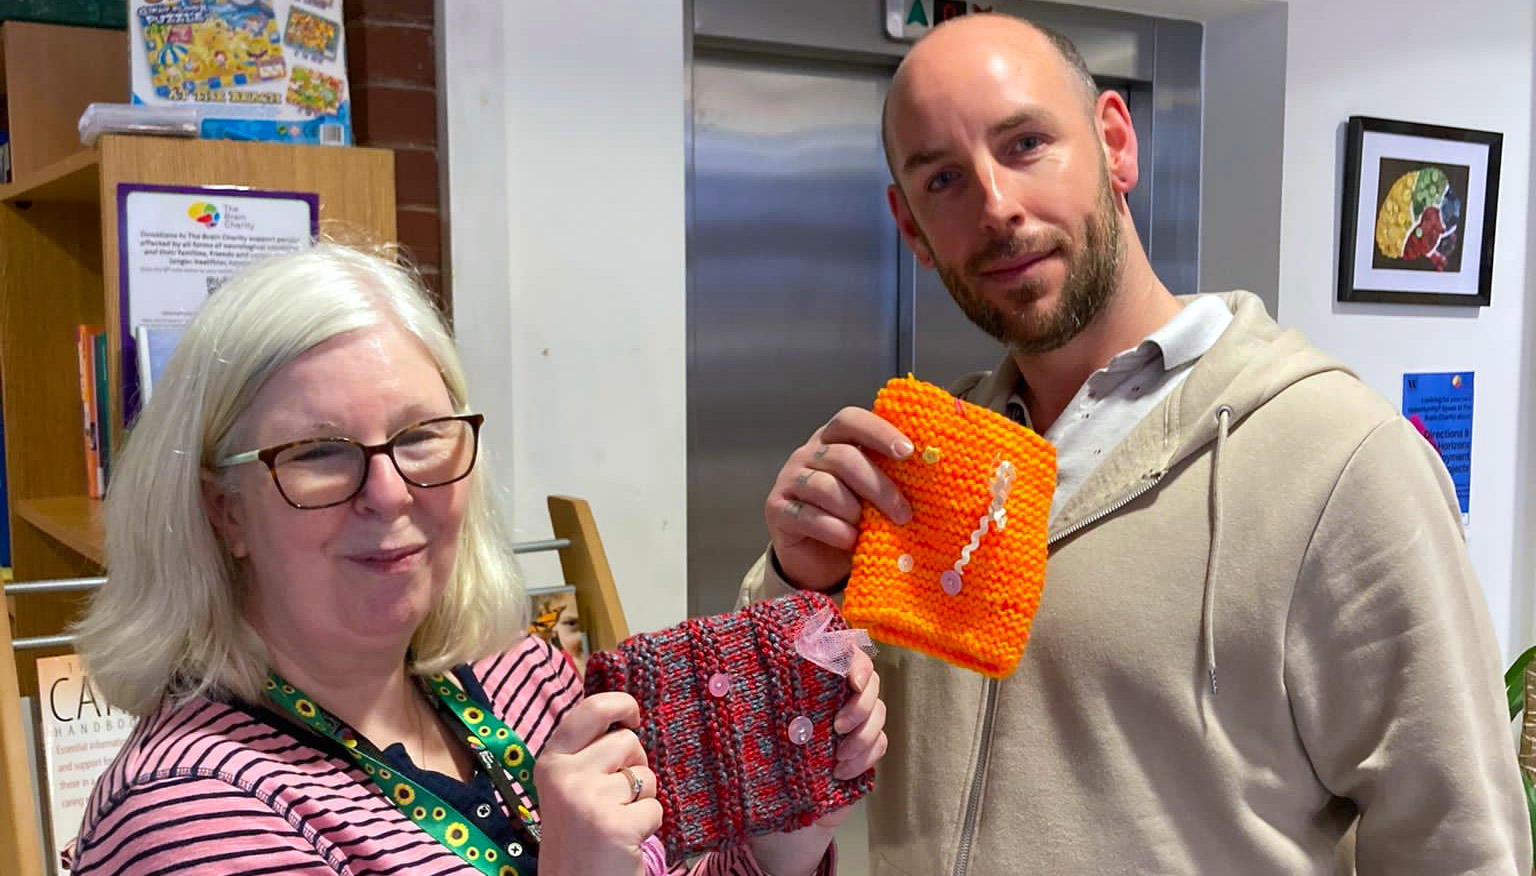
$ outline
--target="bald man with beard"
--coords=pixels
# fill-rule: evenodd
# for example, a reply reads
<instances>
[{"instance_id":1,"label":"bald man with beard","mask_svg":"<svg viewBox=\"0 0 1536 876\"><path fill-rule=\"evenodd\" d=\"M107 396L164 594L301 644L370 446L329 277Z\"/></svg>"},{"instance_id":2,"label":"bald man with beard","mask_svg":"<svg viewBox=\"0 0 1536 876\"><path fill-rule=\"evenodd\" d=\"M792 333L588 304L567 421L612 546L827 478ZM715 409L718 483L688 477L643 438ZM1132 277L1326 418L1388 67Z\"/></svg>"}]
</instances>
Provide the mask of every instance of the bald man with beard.
<instances>
[{"instance_id":1,"label":"bald man with beard","mask_svg":"<svg viewBox=\"0 0 1536 876\"><path fill-rule=\"evenodd\" d=\"M1452 485L1436 454L1390 404L1295 332L1282 331L1248 292L1176 297L1154 274L1125 202L1138 180L1138 139L1122 97L1100 91L1071 43L1017 18L974 14L940 26L911 49L890 86L884 120L891 214L918 261L937 270L965 315L1008 348L996 369L965 378L951 390L1039 432L1059 449L1046 584L1027 650L1013 676L996 682L897 646L878 656L891 747L869 807L874 874L993 876L1020 874L1323 874L1349 856L1362 874L1530 874L1531 832L1503 703L1499 647L1467 553ZM772 546L743 582L743 600L769 598L800 588L836 593L848 578L861 503L871 503L899 525L911 519L910 505L870 459L911 455L913 443L867 409L844 408L787 459L764 505ZM1358 839L1353 856L1340 851L1352 826Z\"/></svg>"}]
</instances>

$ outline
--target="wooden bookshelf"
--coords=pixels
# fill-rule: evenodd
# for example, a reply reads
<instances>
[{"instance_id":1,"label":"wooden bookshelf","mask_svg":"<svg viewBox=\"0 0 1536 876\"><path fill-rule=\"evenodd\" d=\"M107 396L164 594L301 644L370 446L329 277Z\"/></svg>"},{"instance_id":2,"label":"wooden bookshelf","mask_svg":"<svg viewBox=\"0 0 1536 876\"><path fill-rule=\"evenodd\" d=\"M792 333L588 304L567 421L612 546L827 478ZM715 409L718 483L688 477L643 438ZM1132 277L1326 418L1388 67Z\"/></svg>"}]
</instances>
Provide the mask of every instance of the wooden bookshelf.
<instances>
[{"instance_id":1,"label":"wooden bookshelf","mask_svg":"<svg viewBox=\"0 0 1536 876\"><path fill-rule=\"evenodd\" d=\"M98 566L103 565L104 531L101 500L80 496L23 500L16 503L16 513L19 518Z\"/></svg>"},{"instance_id":2,"label":"wooden bookshelf","mask_svg":"<svg viewBox=\"0 0 1536 876\"><path fill-rule=\"evenodd\" d=\"M78 324L119 326L118 185L127 184L228 187L317 194L322 233L382 243L396 240L393 153L387 150L204 141L157 137L103 136L96 149L72 151L0 187L0 394L4 412L13 566L17 581L83 577L104 573L102 502L88 498L75 334ZM79 594L32 594L7 599L11 632L17 638L61 633L77 618L86 598ZM123 447L119 333L108 331L109 397L113 399L111 448ZM36 694L35 658L54 652L21 652L3 669L7 684L0 685L0 698L13 690L24 696ZM24 837L6 836L7 831L25 831L0 798L0 873L33 874L24 859L7 858L8 850L25 846ZM0 763L0 774L14 774L17 765Z\"/></svg>"},{"instance_id":3,"label":"wooden bookshelf","mask_svg":"<svg viewBox=\"0 0 1536 876\"><path fill-rule=\"evenodd\" d=\"M99 154L81 146L77 123L88 104L124 101L130 99L129 38L123 31L10 21L0 24L0 91L10 144L12 181L0 187L0 386L6 419L6 464L11 507L6 508L12 532L12 563L19 581L100 573L100 551L80 551L89 544L72 535L73 546L48 533L68 531L45 505L34 515L44 526L24 521L19 509L35 499L85 494L78 378L72 339L75 324L100 324L105 316L101 228ZM7 618L16 637L57 633L75 613L76 597L30 596L6 600ZM6 668L13 689L29 696L35 689L34 653L22 653ZM0 854L0 871L11 872L8 861Z\"/></svg>"},{"instance_id":4,"label":"wooden bookshelf","mask_svg":"<svg viewBox=\"0 0 1536 876\"><path fill-rule=\"evenodd\" d=\"M82 150L77 122L89 103L127 102L131 95L128 35L122 31L15 21L0 23L0 93L4 93L14 179L31 179L49 166Z\"/></svg>"},{"instance_id":5,"label":"wooden bookshelf","mask_svg":"<svg viewBox=\"0 0 1536 876\"><path fill-rule=\"evenodd\" d=\"M17 582L91 576L104 572L102 502L88 498L76 342L77 325L119 326L118 186L122 184L227 187L317 194L322 233L380 243L396 241L393 153L387 150L205 141L151 136L103 136L94 149L81 148L76 122L89 102L124 102L129 98L128 37L124 32L7 22L0 25L0 86L11 143L13 180L0 186L0 402L3 406L7 481L13 569ZM25 753L14 733L29 717L18 714L17 696L36 695L35 659L50 652L14 652L7 646L0 662L0 780L0 874L41 876L40 842L32 816ZM0 640L62 633L77 618L86 596L68 593L9 597L0 619ZM115 329L107 333L113 454L123 446L121 340Z\"/></svg>"},{"instance_id":6,"label":"wooden bookshelf","mask_svg":"<svg viewBox=\"0 0 1536 876\"><path fill-rule=\"evenodd\" d=\"M64 157L0 190L0 384L6 427L13 562L17 581L101 574L103 559L99 504L87 499L74 333L77 324L119 326L120 298L117 197L119 183L228 187L314 193L319 196L321 227L382 243L396 239L392 154L387 150L208 141L153 137L103 136L97 149ZM16 636L48 635L61 631L76 615L79 598L37 595L14 601ZM121 337L108 332L110 398L121 399ZM111 447L123 447L121 410L113 409ZM30 659L20 659L20 689L30 691Z\"/></svg>"},{"instance_id":7,"label":"wooden bookshelf","mask_svg":"<svg viewBox=\"0 0 1536 876\"><path fill-rule=\"evenodd\" d=\"M32 719L21 709L20 692L17 686L16 659L10 648L0 649L0 726L8 731L0 734L0 865L5 873L20 876L43 876L44 842L38 828L28 748L24 734L14 731ZM0 611L0 638L9 643L11 637L7 612Z\"/></svg>"},{"instance_id":8,"label":"wooden bookshelf","mask_svg":"<svg viewBox=\"0 0 1536 876\"><path fill-rule=\"evenodd\" d=\"M34 203L95 204L99 191L99 154L93 149L82 149L8 185L0 185L0 202L25 207Z\"/></svg>"}]
</instances>

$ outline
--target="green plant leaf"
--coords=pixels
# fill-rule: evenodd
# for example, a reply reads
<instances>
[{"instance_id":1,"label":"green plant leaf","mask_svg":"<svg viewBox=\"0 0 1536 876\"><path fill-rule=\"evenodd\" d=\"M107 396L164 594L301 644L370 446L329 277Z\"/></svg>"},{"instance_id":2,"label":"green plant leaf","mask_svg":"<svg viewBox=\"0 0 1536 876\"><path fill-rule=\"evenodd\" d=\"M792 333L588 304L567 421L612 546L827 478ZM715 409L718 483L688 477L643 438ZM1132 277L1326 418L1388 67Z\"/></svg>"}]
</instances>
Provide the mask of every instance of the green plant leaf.
<instances>
[{"instance_id":1,"label":"green plant leaf","mask_svg":"<svg viewBox=\"0 0 1536 876\"><path fill-rule=\"evenodd\" d=\"M1508 699L1511 721L1522 711L1524 700L1524 673L1528 665L1536 655L1536 645L1520 655L1505 673L1504 680Z\"/></svg>"}]
</instances>

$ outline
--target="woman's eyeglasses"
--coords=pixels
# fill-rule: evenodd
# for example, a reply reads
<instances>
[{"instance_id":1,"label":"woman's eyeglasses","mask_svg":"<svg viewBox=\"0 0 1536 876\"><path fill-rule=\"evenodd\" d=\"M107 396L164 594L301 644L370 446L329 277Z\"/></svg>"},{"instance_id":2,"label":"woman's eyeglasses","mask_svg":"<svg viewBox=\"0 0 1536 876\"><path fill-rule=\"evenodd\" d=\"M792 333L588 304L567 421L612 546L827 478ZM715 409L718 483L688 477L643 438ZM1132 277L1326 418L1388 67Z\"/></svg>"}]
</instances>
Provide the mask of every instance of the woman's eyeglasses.
<instances>
[{"instance_id":1,"label":"woman's eyeglasses","mask_svg":"<svg viewBox=\"0 0 1536 876\"><path fill-rule=\"evenodd\" d=\"M482 414L471 413L430 419L402 428L382 444L366 445L348 438L323 438L299 440L230 456L216 462L217 469L257 461L266 465L280 494L294 509L309 510L329 507L348 502L364 489L373 455L387 454L403 481L421 488L441 486L463 479L471 472L477 457L479 431L484 419Z\"/></svg>"}]
</instances>

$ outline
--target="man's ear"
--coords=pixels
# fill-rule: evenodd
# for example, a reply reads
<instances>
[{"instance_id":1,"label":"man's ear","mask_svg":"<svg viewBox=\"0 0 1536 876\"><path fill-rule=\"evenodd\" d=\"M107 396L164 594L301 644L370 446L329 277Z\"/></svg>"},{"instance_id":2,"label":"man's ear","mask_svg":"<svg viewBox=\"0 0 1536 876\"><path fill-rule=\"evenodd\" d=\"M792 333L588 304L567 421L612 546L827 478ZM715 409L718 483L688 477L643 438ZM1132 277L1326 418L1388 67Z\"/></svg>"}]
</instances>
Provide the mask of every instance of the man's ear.
<instances>
[{"instance_id":1,"label":"man's ear","mask_svg":"<svg viewBox=\"0 0 1536 876\"><path fill-rule=\"evenodd\" d=\"M1107 90L1100 95L1095 106L1095 123L1100 135L1107 171L1112 189L1122 196L1133 190L1139 181L1138 142L1128 107L1123 98L1117 91Z\"/></svg>"},{"instance_id":2,"label":"man's ear","mask_svg":"<svg viewBox=\"0 0 1536 876\"><path fill-rule=\"evenodd\" d=\"M232 556L238 559L245 558L249 553L245 538L241 509L238 497L223 488L214 472L204 469L200 472L202 504L210 522Z\"/></svg>"},{"instance_id":3,"label":"man's ear","mask_svg":"<svg viewBox=\"0 0 1536 876\"><path fill-rule=\"evenodd\" d=\"M888 205L901 237L923 266L931 269L935 267L935 262L931 251L915 220L904 195L896 184L890 184L887 190Z\"/></svg>"}]
</instances>

